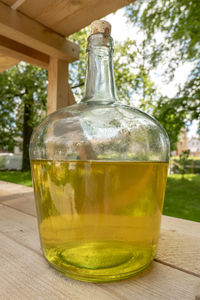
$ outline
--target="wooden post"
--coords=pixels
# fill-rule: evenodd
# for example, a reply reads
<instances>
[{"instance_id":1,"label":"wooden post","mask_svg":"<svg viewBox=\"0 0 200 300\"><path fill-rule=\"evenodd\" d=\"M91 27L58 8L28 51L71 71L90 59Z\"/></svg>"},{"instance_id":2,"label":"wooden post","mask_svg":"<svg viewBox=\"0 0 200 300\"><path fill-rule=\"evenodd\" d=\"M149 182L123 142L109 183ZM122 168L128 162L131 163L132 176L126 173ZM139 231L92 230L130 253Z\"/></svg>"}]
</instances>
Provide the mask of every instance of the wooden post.
<instances>
[{"instance_id":1,"label":"wooden post","mask_svg":"<svg viewBox=\"0 0 200 300\"><path fill-rule=\"evenodd\" d=\"M47 110L47 114L49 114L63 107L71 105L75 103L74 97L70 87L68 83L68 63L56 58L52 57L50 57L50 59L48 71L48 93Z\"/></svg>"}]
</instances>

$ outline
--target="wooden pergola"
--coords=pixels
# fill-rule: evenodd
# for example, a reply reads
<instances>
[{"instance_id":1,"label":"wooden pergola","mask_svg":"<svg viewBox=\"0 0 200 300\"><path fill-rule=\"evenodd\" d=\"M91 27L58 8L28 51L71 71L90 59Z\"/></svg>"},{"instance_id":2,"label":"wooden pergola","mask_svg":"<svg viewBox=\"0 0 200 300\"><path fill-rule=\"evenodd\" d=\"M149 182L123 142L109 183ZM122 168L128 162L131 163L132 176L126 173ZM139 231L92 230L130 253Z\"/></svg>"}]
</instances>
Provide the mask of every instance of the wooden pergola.
<instances>
[{"instance_id":1,"label":"wooden pergola","mask_svg":"<svg viewBox=\"0 0 200 300\"><path fill-rule=\"evenodd\" d=\"M0 298L4 300L15 299L25 300L30 299L56 300L76 299L87 300L91 299L98 300L134 299L141 300L158 300L179 299L184 300L193 299L200 300L200 262L199 258L200 248L200 232L199 223L166 216L162 218L161 236L156 257L149 269L131 279L110 284L102 284L82 283L65 278L51 269L44 260L41 253L37 230L36 213L33 198L33 188L0 181L0 240L1 248L0 263L1 269L0 292ZM90 24L93 20L101 18L114 11L134 1L135 0L0 0L0 73L21 61L25 61L48 69L48 114L62 107L72 104L74 100L73 94L67 82L68 74L68 64L79 58L79 47L65 38L69 35Z\"/></svg>"},{"instance_id":2,"label":"wooden pergola","mask_svg":"<svg viewBox=\"0 0 200 300\"><path fill-rule=\"evenodd\" d=\"M68 77L68 64L79 59L79 46L73 42L69 41L66 37L86 26L96 19L101 18L114 11L133 2L135 0L0 0L0 73L16 64L20 61L24 61L48 69L48 94L47 113L50 113L60 108L74 103L74 99L73 94L69 85L66 81Z\"/></svg>"}]
</instances>

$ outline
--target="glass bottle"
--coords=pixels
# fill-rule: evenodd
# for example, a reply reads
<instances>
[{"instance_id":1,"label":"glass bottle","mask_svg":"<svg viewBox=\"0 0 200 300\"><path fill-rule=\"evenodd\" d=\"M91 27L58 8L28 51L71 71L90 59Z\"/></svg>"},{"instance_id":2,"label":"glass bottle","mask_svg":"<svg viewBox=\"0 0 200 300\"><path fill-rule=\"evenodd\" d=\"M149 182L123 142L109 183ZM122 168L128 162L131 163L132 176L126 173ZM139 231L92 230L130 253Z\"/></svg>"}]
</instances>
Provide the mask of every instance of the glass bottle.
<instances>
[{"instance_id":1,"label":"glass bottle","mask_svg":"<svg viewBox=\"0 0 200 300\"><path fill-rule=\"evenodd\" d=\"M92 28L92 33L89 37L87 46L88 58L87 78L84 97L80 103L64 108L49 115L37 128L33 134L30 145L30 154L39 229L41 243L44 255L49 264L67 276L80 280L94 282L107 282L127 278L145 269L152 261L155 256L158 241L167 174L169 155L169 140L167 134L163 128L154 118L135 108L119 104L116 94L112 63L113 43L110 34L110 24L105 21L94 21Z\"/></svg>"}]
</instances>

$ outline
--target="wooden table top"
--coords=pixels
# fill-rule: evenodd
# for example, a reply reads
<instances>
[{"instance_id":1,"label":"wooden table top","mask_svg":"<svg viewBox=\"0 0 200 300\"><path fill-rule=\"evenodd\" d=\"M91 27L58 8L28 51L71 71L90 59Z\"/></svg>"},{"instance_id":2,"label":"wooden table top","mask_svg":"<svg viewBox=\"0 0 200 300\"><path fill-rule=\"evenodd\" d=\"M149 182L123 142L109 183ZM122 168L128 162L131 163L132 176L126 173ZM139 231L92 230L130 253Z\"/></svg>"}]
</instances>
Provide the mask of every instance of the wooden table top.
<instances>
[{"instance_id":1,"label":"wooden table top","mask_svg":"<svg viewBox=\"0 0 200 300\"><path fill-rule=\"evenodd\" d=\"M142 299L153 300L171 299L183 300L185 299L200 300L200 223L169 217L163 216L161 233L157 255L155 260L149 268L133 278L119 282L99 284L87 283L76 281L63 276L48 265L41 252L37 227L36 215L33 197L33 189L19 185L0 181L0 251L0 300L101 300L138 300Z\"/></svg>"}]
</instances>

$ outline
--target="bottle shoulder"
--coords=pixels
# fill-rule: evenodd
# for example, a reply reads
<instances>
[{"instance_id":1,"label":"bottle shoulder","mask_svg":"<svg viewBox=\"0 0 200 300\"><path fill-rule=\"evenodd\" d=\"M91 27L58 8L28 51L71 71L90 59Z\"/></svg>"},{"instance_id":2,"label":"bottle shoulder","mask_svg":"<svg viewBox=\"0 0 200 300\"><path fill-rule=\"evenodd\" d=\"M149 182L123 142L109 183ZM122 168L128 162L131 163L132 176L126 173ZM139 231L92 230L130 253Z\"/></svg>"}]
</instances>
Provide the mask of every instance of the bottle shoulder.
<instances>
[{"instance_id":1,"label":"bottle shoulder","mask_svg":"<svg viewBox=\"0 0 200 300\"><path fill-rule=\"evenodd\" d=\"M87 148L91 148L102 157L108 157L114 153L117 158L122 155L127 159L127 154L143 158L167 161L169 157L169 140L166 132L159 122L149 115L136 108L116 103L105 104L95 103L80 103L62 109L48 116L38 127L33 134L31 141L30 149L43 148L44 153L49 146L60 151L60 157L62 160L64 151L77 153L77 147L83 145ZM42 145L45 145L45 149Z\"/></svg>"},{"instance_id":2,"label":"bottle shoulder","mask_svg":"<svg viewBox=\"0 0 200 300\"><path fill-rule=\"evenodd\" d=\"M144 112L137 108L131 106L113 103L100 104L93 102L94 103L88 102L90 103L84 103L74 104L61 109L47 116L45 120L39 125L44 127L47 123L50 124L56 121L60 121L68 119L68 118L73 119L90 119L91 121L98 122L104 124L109 121L114 119L120 122L126 123L131 122L131 124L135 123L139 124L143 124L143 126L147 126L151 125L158 126L161 130L165 131L161 124L153 117L147 113ZM120 124L117 122L113 122L113 126L115 123L117 127Z\"/></svg>"}]
</instances>

